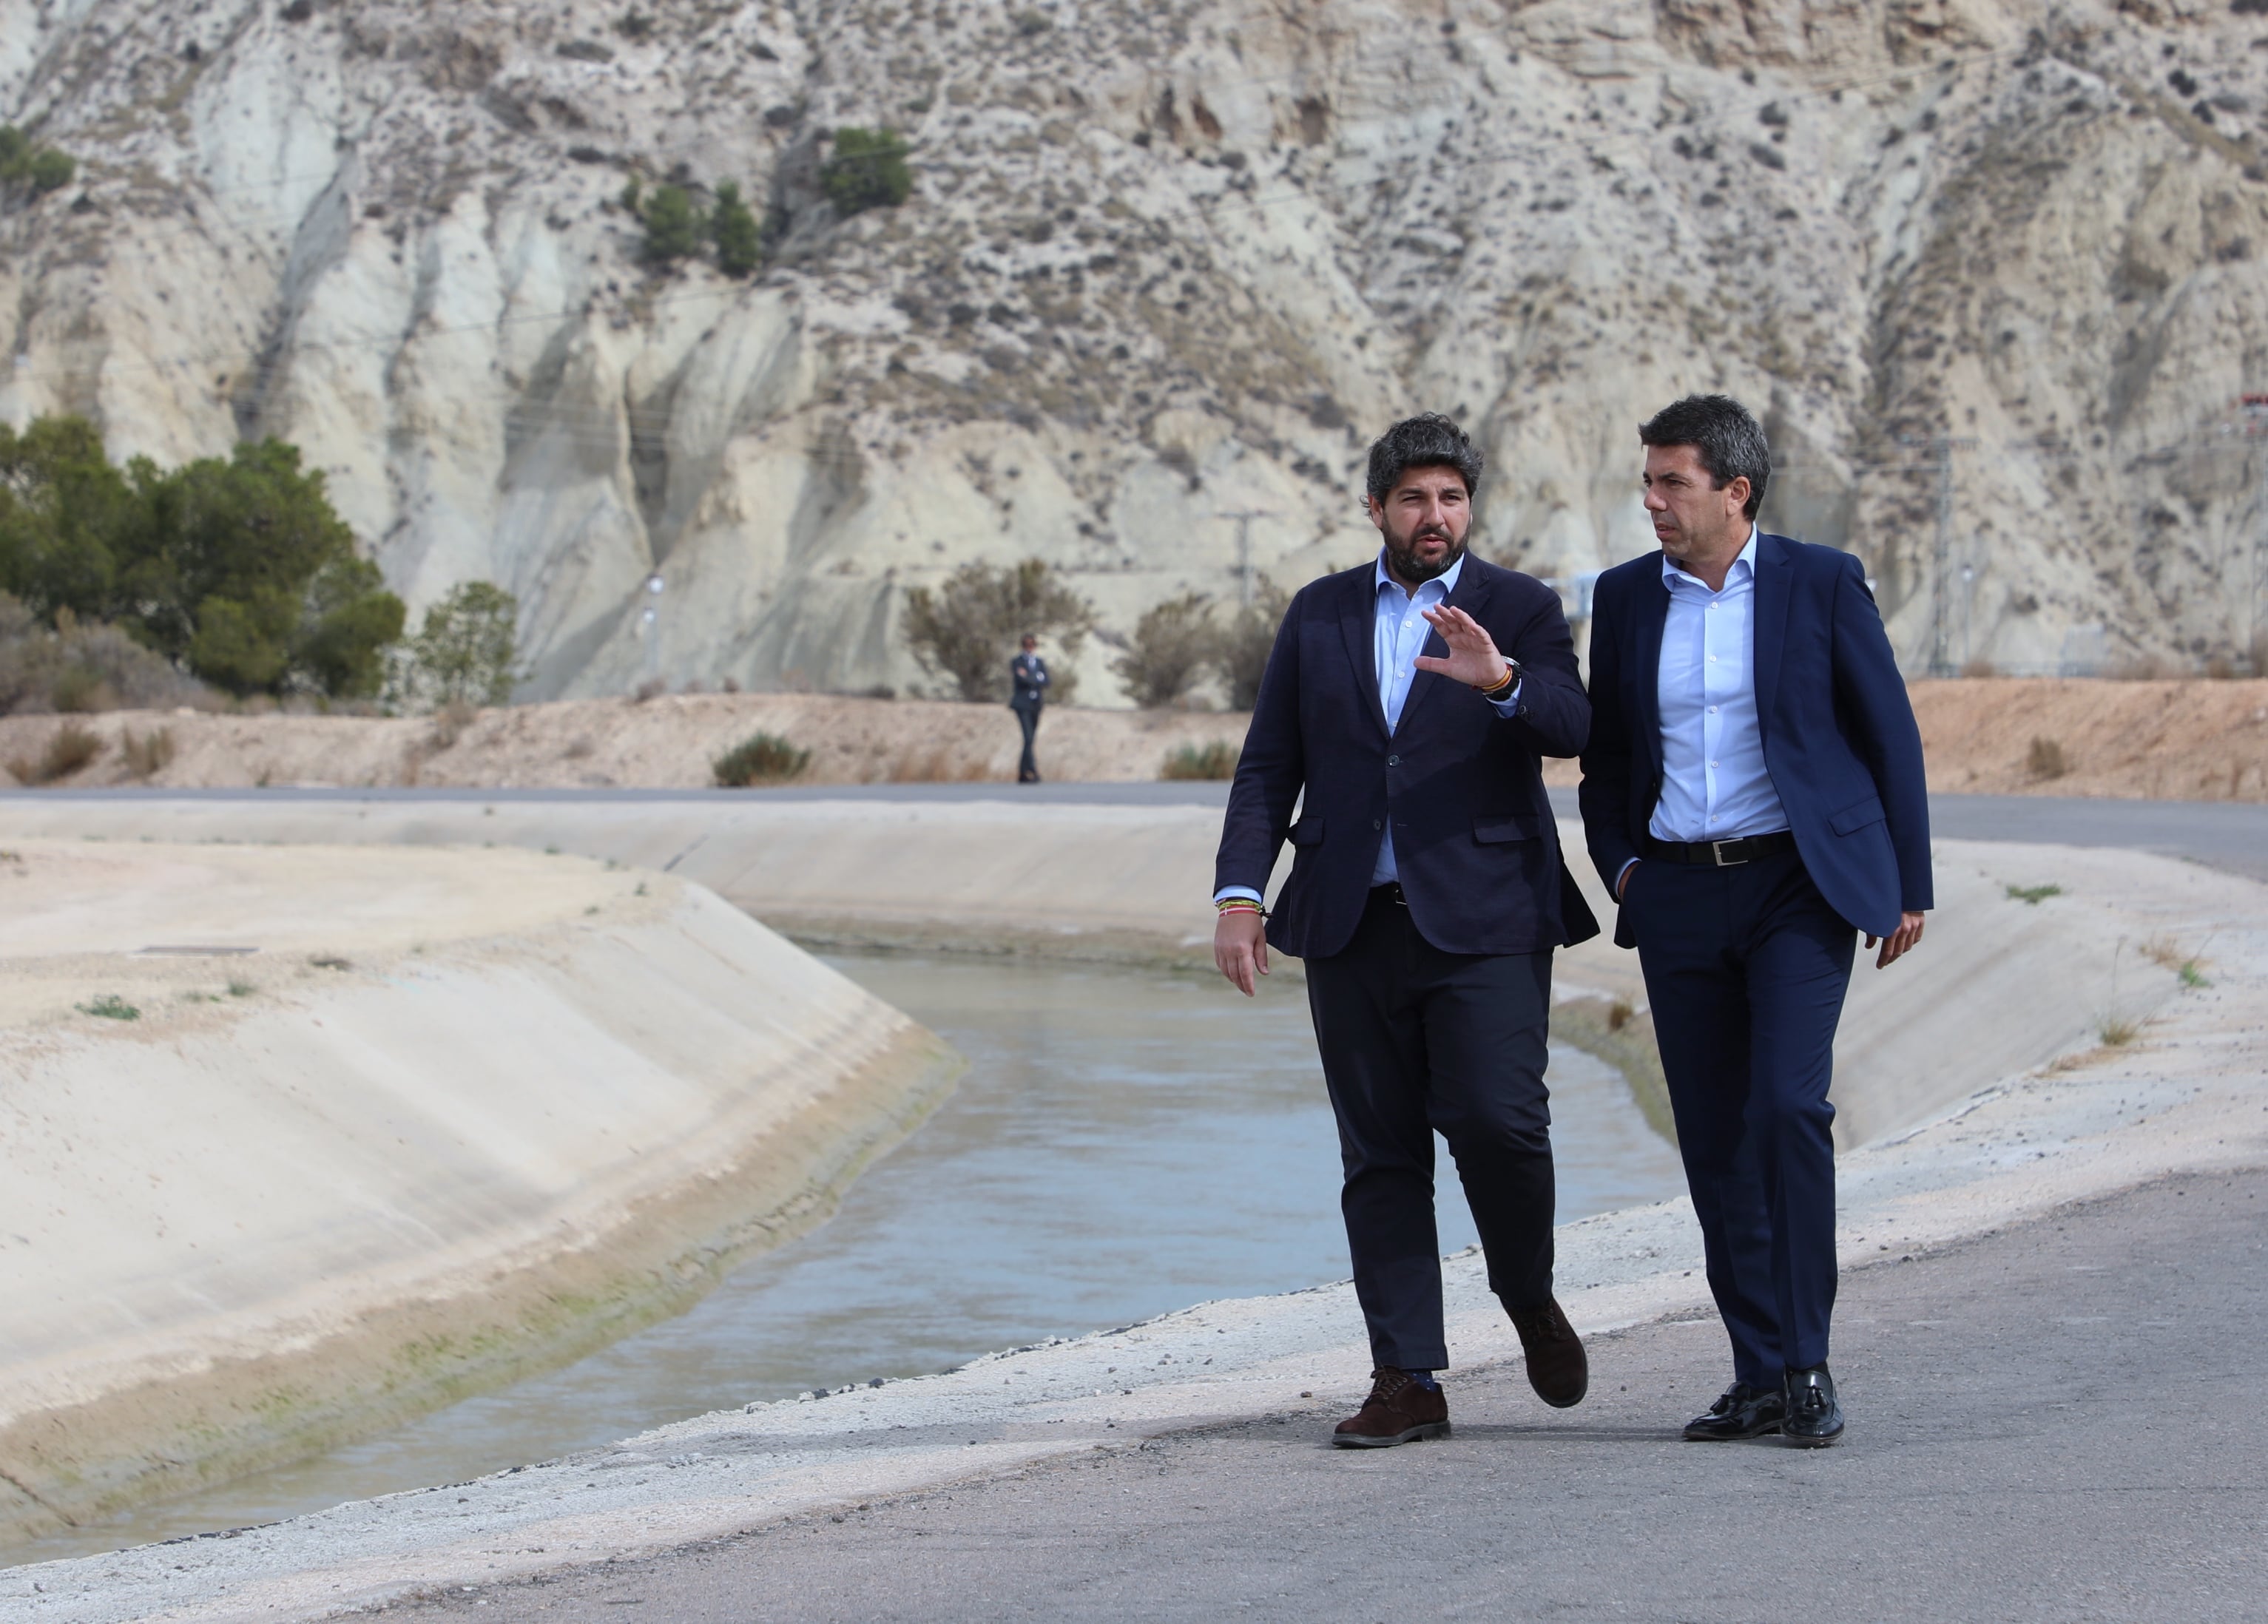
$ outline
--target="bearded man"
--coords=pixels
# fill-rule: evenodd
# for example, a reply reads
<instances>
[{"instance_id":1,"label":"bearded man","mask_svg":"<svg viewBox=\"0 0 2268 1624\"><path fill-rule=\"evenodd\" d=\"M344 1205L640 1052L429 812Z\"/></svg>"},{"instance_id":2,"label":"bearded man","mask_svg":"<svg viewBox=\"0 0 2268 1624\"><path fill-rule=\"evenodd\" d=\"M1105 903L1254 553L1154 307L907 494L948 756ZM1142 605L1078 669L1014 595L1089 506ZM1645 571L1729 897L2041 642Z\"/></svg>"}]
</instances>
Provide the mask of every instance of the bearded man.
<instances>
[{"instance_id":1,"label":"bearded man","mask_svg":"<svg viewBox=\"0 0 2268 1624\"><path fill-rule=\"evenodd\" d=\"M1593 937L1598 929L1563 863L1539 759L1577 755L1586 744L1591 714L1558 597L1538 580L1469 555L1465 547L1484 459L1454 422L1430 413L1396 423L1370 449L1366 507L1384 541L1376 560L1310 584L1292 600L1272 649L1228 802L1216 874L1216 964L1247 996L1269 970L1269 947L1305 959L1309 1006L1343 1150L1343 1214L1375 1368L1369 1400L1333 1436L1344 1446L1384 1446L1448 1433L1447 1403L1434 1373L1447 1366L1434 1202L1434 1130L1448 1143L1486 1255L1489 1279L1523 1342L1531 1385L1548 1404L1572 1407L1587 1392L1586 1353L1552 1295L1554 1179L1544 1077L1552 949ZM1287 838L1295 861L1270 915L1263 891Z\"/></svg>"}]
</instances>

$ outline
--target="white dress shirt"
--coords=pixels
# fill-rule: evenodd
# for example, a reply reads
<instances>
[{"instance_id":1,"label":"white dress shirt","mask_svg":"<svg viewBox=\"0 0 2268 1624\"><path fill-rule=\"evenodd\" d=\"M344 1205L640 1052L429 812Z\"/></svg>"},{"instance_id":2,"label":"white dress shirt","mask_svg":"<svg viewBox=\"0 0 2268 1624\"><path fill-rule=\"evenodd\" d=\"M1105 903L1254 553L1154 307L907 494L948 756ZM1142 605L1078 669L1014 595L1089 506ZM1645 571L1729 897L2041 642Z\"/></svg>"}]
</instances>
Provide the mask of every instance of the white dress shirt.
<instances>
[{"instance_id":1,"label":"white dress shirt","mask_svg":"<svg viewBox=\"0 0 2268 1624\"><path fill-rule=\"evenodd\" d=\"M1736 838L1783 831L1790 827L1766 768L1755 684L1754 632L1756 534L1754 529L1717 592L1664 555L1661 572L1669 594L1657 679L1663 768L1661 790L1648 827L1654 838L1678 843Z\"/></svg>"},{"instance_id":2,"label":"white dress shirt","mask_svg":"<svg viewBox=\"0 0 2268 1624\"><path fill-rule=\"evenodd\" d=\"M1424 613L1440 606L1458 584L1465 558L1462 554L1440 576L1408 592L1388 572L1382 547L1373 570L1376 603L1373 628L1373 660L1381 705L1390 732L1396 728L1418 672L1413 661L1421 654L1433 628ZM1373 886L1395 882L1398 878L1389 827L1383 835L1370 881ZM1504 695L1490 702L1502 716L1514 716L1521 685L1518 682ZM1248 887L1231 885L1216 892L1215 901L1234 897L1260 900L1258 893Z\"/></svg>"}]
</instances>

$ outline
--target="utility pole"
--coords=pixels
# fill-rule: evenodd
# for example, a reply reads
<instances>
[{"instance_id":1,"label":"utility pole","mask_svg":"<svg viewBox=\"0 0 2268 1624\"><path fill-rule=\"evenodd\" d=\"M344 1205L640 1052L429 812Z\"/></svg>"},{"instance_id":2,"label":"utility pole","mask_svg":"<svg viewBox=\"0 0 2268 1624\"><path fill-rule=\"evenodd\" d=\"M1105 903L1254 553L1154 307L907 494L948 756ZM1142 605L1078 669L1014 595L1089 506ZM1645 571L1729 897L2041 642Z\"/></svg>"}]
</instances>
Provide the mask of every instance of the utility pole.
<instances>
[{"instance_id":1,"label":"utility pole","mask_svg":"<svg viewBox=\"0 0 2268 1624\"><path fill-rule=\"evenodd\" d=\"M2268 661L2268 628L2264 628L2261 599L2264 585L2268 584L2268 454L2261 458L2255 531L2244 585L2244 612L2246 621L2246 646L2243 651L2253 663L2254 676L2268 675L2262 664ZM2256 440L2268 438L2268 393L2247 393L2240 397L2240 428L2246 437Z\"/></svg>"},{"instance_id":2,"label":"utility pole","mask_svg":"<svg viewBox=\"0 0 2268 1624\"><path fill-rule=\"evenodd\" d=\"M1235 570L1238 581L1239 607L1250 606L1253 596L1253 574L1250 560L1249 525L1252 519L1276 517L1275 511L1268 510L1216 511L1214 517L1236 520L1237 525L1237 557Z\"/></svg>"},{"instance_id":3,"label":"utility pole","mask_svg":"<svg viewBox=\"0 0 2268 1624\"><path fill-rule=\"evenodd\" d=\"M1974 449L1979 442L1973 437L1937 436L1904 439L1903 444L1919 446L1931 453L1930 459L1906 466L1933 471L1937 476L1936 519L1932 574L1932 627L1929 674L1939 678L1955 674L1948 652L1949 602L1951 592L1951 532L1953 510L1952 452Z\"/></svg>"}]
</instances>

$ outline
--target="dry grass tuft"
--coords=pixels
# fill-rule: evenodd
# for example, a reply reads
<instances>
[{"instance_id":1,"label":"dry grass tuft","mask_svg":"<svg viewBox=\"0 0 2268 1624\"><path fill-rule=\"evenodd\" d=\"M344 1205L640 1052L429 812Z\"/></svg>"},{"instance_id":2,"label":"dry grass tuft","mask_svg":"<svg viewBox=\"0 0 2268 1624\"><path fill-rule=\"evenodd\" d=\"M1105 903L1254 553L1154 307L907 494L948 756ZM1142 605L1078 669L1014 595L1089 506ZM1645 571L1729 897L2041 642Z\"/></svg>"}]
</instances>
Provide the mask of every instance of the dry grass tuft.
<instances>
[{"instance_id":1,"label":"dry grass tuft","mask_svg":"<svg viewBox=\"0 0 2268 1624\"><path fill-rule=\"evenodd\" d=\"M2026 762L2028 774L2036 781L2047 781L2062 778L2070 772L2070 765L2060 742L2044 736L2035 736L2030 742Z\"/></svg>"},{"instance_id":2,"label":"dry grass tuft","mask_svg":"<svg viewBox=\"0 0 2268 1624\"><path fill-rule=\"evenodd\" d=\"M2096 1035L2105 1047L2117 1048L2129 1046L2139 1037L2142 1024L2138 1020L2115 1016L2106 1016L2097 1020Z\"/></svg>"},{"instance_id":3,"label":"dry grass tuft","mask_svg":"<svg viewBox=\"0 0 2268 1624\"><path fill-rule=\"evenodd\" d=\"M122 730L121 749L129 772L138 779L149 780L169 765L176 755L176 742L171 728L159 727L144 735L137 735L130 730Z\"/></svg>"},{"instance_id":4,"label":"dry grass tuft","mask_svg":"<svg viewBox=\"0 0 2268 1624\"><path fill-rule=\"evenodd\" d=\"M1172 781L1218 781L1233 778L1240 753L1233 746L1218 739L1201 746L1184 744L1168 754L1160 769L1160 779Z\"/></svg>"},{"instance_id":5,"label":"dry grass tuft","mask_svg":"<svg viewBox=\"0 0 2268 1624\"><path fill-rule=\"evenodd\" d=\"M102 751L100 738L78 723L65 723L49 736L47 745L37 758L13 757L6 764L8 769L20 783L30 788L52 783L73 775L92 762Z\"/></svg>"}]
</instances>

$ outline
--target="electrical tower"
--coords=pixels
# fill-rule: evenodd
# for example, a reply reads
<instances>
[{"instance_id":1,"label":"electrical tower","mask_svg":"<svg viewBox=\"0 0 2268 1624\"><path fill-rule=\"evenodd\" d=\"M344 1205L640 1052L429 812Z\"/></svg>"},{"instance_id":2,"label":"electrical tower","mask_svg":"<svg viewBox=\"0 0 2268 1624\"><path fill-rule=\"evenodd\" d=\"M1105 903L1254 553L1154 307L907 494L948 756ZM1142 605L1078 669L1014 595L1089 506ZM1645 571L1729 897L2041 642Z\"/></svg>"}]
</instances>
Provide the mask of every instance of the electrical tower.
<instances>
[{"instance_id":1,"label":"electrical tower","mask_svg":"<svg viewBox=\"0 0 2268 1624\"><path fill-rule=\"evenodd\" d=\"M1238 581L1239 607L1249 607L1253 596L1253 573L1250 561L1249 525L1252 519L1276 517L1274 511L1264 510L1216 511L1214 517L1236 520L1237 525L1237 555L1235 572Z\"/></svg>"},{"instance_id":2,"label":"electrical tower","mask_svg":"<svg viewBox=\"0 0 2268 1624\"><path fill-rule=\"evenodd\" d=\"M1903 439L1901 443L1917 447L1929 453L1926 459L1894 466L1933 472L1936 476L1936 518L1932 567L1932 625L1928 674L1939 678L1955 674L1948 645L1952 577L1953 452L1975 449L1979 442L1973 437L1933 436Z\"/></svg>"}]
</instances>

